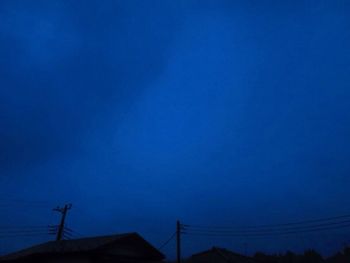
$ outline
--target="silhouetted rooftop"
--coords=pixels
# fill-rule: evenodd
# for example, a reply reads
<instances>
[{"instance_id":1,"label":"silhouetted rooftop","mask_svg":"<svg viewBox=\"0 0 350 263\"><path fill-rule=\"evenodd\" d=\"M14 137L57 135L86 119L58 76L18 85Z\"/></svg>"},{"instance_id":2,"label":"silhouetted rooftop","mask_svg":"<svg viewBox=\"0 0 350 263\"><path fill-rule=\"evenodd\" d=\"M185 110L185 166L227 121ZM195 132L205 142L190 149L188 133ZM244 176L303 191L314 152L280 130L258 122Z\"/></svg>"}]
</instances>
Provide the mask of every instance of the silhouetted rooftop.
<instances>
[{"instance_id":1,"label":"silhouetted rooftop","mask_svg":"<svg viewBox=\"0 0 350 263\"><path fill-rule=\"evenodd\" d=\"M253 258L239 254L223 248L213 247L211 249L192 255L189 260L191 262L204 262L202 263L209 262L214 262L214 257L211 257L215 254L216 258L221 258L220 262L241 263L254 263L256 262Z\"/></svg>"},{"instance_id":2,"label":"silhouetted rooftop","mask_svg":"<svg viewBox=\"0 0 350 263\"><path fill-rule=\"evenodd\" d=\"M160 260L164 259L164 255L145 240L137 233L128 233L122 234L113 235L82 238L70 240L52 241L38 245L6 255L0 258L2 260L14 260L27 257L40 255L57 254L79 253L84 252L98 252L110 248L114 245L119 248L123 248L117 252L122 254L126 252L125 248L137 247L151 258Z\"/></svg>"}]
</instances>

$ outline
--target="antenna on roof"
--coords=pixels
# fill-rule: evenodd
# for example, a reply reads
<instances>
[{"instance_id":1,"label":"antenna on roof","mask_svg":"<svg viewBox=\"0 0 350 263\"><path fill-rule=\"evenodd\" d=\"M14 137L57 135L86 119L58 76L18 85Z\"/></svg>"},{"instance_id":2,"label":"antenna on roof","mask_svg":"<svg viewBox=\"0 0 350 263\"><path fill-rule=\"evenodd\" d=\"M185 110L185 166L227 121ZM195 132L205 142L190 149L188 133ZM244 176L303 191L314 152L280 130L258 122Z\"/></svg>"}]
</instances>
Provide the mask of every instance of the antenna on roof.
<instances>
[{"instance_id":1,"label":"antenna on roof","mask_svg":"<svg viewBox=\"0 0 350 263\"><path fill-rule=\"evenodd\" d=\"M53 209L53 211L60 212L62 215L60 224L57 232L56 241L58 241L62 240L63 233L64 229L65 220L68 209L69 211L72 207L72 204L67 204L62 208L58 207Z\"/></svg>"}]
</instances>

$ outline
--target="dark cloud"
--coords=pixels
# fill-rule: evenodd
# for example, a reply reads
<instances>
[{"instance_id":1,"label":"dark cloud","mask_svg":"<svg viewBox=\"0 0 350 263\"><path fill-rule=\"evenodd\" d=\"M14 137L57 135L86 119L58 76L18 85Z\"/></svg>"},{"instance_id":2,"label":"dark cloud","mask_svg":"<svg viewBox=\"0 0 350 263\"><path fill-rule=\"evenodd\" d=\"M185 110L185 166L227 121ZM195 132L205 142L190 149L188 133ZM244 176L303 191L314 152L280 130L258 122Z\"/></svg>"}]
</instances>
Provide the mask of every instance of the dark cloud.
<instances>
[{"instance_id":1,"label":"dark cloud","mask_svg":"<svg viewBox=\"0 0 350 263\"><path fill-rule=\"evenodd\" d=\"M4 193L22 197L44 199L53 204L69 201L86 212L84 216L72 213L70 220L88 234L108 232L140 231L156 243L162 243L165 233L173 233L173 223L178 218L190 223L226 225L259 224L323 217L344 213L348 196L350 109L348 88L350 55L347 48L350 44L348 7L346 2L303 1L245 1L241 3L230 1L157 1L152 3L139 1L87 1L84 5L71 1L38 1L34 4L2 0L0 11L0 37L1 43L0 70L0 172ZM302 249L302 244L294 237L271 242L251 241L251 247L276 251L287 248ZM213 240L204 239L200 241L186 241L187 253L213 245ZM242 241L217 239L216 243L229 248L240 247ZM343 237L335 238L332 232L326 241L342 242ZM324 243L317 246L327 251Z\"/></svg>"},{"instance_id":2,"label":"dark cloud","mask_svg":"<svg viewBox=\"0 0 350 263\"><path fill-rule=\"evenodd\" d=\"M181 18L172 7L163 2L153 6L141 4L135 6L120 2L112 3L108 1L84 6L74 3L55 1L29 5L11 1L2 3L1 30L2 63L1 96L3 102L1 106L1 168L19 167L23 163L33 164L37 161L42 161L63 150L72 151L76 145L81 130L89 125L89 121L111 105L117 108L127 105L129 100L140 93L161 73L166 61L166 50L181 22Z\"/></svg>"}]
</instances>

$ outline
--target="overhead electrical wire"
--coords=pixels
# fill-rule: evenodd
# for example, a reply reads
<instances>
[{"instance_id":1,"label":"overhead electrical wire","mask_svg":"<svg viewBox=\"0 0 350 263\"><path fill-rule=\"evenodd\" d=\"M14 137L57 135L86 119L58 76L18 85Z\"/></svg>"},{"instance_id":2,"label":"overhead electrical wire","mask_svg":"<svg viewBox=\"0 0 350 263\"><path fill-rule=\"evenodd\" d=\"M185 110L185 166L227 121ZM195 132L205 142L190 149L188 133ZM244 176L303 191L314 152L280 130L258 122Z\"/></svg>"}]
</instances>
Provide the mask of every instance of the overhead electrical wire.
<instances>
[{"instance_id":1,"label":"overhead electrical wire","mask_svg":"<svg viewBox=\"0 0 350 263\"><path fill-rule=\"evenodd\" d=\"M47 226L0 226L0 234L1 236L12 235L32 234L36 234L40 233L41 234L48 234L49 232L49 230Z\"/></svg>"},{"instance_id":2,"label":"overhead electrical wire","mask_svg":"<svg viewBox=\"0 0 350 263\"><path fill-rule=\"evenodd\" d=\"M222 236L243 237L252 237L267 236L286 235L302 233L317 232L328 230L342 229L350 227L350 223L349 225L334 227L330 227L316 228L304 230L285 231L273 232L242 233L230 233L200 232L193 232L189 231L181 232L184 234L191 235L212 236Z\"/></svg>"},{"instance_id":3,"label":"overhead electrical wire","mask_svg":"<svg viewBox=\"0 0 350 263\"><path fill-rule=\"evenodd\" d=\"M333 221L337 221L339 219L346 219L350 220L350 215L342 215L340 216L330 217L318 219L292 222L276 224L255 225L247 226L212 226L198 225L180 224L184 227L199 228L203 228L207 229L211 228L216 229L239 229L258 228L277 227L281 227L297 225L310 224L321 222Z\"/></svg>"},{"instance_id":4,"label":"overhead electrical wire","mask_svg":"<svg viewBox=\"0 0 350 263\"><path fill-rule=\"evenodd\" d=\"M3 230L20 229L48 229L48 226L0 226L0 231Z\"/></svg>"},{"instance_id":5,"label":"overhead electrical wire","mask_svg":"<svg viewBox=\"0 0 350 263\"><path fill-rule=\"evenodd\" d=\"M300 221L280 224L270 224L266 225L246 226L237 227L217 226L206 226L183 224L181 226L181 233L189 235L216 236L232 236L247 237L262 236L285 235L301 233L316 232L330 230L349 228L350 226L350 215L341 215L343 216L330 217L321 219L309 220Z\"/></svg>"},{"instance_id":6,"label":"overhead electrical wire","mask_svg":"<svg viewBox=\"0 0 350 263\"><path fill-rule=\"evenodd\" d=\"M31 238L36 237L46 237L50 236L46 233L38 233L36 234L24 234L8 235L0 235L0 239L13 238L18 238L33 237Z\"/></svg>"},{"instance_id":7,"label":"overhead electrical wire","mask_svg":"<svg viewBox=\"0 0 350 263\"><path fill-rule=\"evenodd\" d=\"M293 227L284 227L274 228L270 227L270 228L251 229L247 229L241 228L243 229L229 230L225 230L219 229L221 230L209 229L202 229L187 227L183 228L195 232L201 232L224 233L230 233L234 234L241 233L250 233L271 232L278 232L282 230L285 231L300 231L312 229L316 228L329 227L345 227L349 226L350 222L350 220L345 220L347 221L332 222L319 224L307 225L301 226L301 225Z\"/></svg>"},{"instance_id":8,"label":"overhead electrical wire","mask_svg":"<svg viewBox=\"0 0 350 263\"><path fill-rule=\"evenodd\" d=\"M176 231L170 236L171 237L167 239L158 249L160 250L166 246L175 236L177 232Z\"/></svg>"},{"instance_id":9,"label":"overhead electrical wire","mask_svg":"<svg viewBox=\"0 0 350 263\"><path fill-rule=\"evenodd\" d=\"M29 230L21 231L15 230L13 231L0 231L0 235L3 234L14 234L29 233L49 233L49 231L45 230Z\"/></svg>"}]
</instances>

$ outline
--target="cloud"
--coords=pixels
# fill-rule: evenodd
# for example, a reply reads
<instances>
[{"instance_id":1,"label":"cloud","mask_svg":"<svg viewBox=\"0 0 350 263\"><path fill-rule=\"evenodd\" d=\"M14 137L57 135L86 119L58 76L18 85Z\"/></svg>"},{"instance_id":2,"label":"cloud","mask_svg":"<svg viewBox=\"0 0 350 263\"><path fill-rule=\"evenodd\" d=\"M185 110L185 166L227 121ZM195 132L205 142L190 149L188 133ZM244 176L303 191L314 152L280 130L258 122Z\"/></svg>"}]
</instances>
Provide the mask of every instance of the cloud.
<instances>
[{"instance_id":1,"label":"cloud","mask_svg":"<svg viewBox=\"0 0 350 263\"><path fill-rule=\"evenodd\" d=\"M0 92L2 103L0 108L1 116L0 142L1 146L0 170L18 167L24 164L41 162L62 151L72 152L79 144L79 134L87 130L93 119L103 119L106 110L110 107L120 111L139 94L161 73L166 61L166 51L181 21L181 15L161 2L155 5L119 3L104 1L96 6L92 3L82 6L77 4L58 1L20 5L14 2L3 3L0 32L1 45L4 55L1 60L0 65L3 76L0 82L1 88Z\"/></svg>"}]
</instances>

